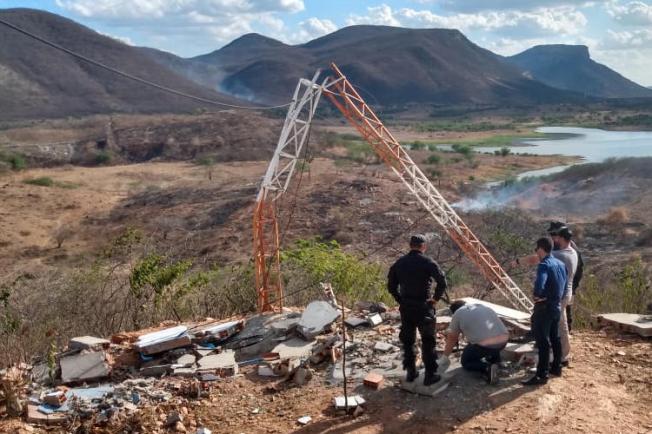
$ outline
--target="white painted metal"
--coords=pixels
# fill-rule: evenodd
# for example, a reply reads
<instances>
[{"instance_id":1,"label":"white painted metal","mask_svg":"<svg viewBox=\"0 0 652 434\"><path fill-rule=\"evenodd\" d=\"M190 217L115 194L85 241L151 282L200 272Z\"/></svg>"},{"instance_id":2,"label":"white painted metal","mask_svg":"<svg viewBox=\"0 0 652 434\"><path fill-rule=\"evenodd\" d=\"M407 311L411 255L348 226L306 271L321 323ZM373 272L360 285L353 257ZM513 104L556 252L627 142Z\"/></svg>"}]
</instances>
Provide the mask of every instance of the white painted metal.
<instances>
[{"instance_id":1,"label":"white painted metal","mask_svg":"<svg viewBox=\"0 0 652 434\"><path fill-rule=\"evenodd\" d=\"M301 157L302 150L307 140L311 122L318 104L324 86L316 84L321 71L317 71L312 80L300 79L295 90L292 102L287 113L282 131L279 138L275 152L268 167L258 194L257 201L270 200L275 200L286 191L291 179L298 161Z\"/></svg>"}]
</instances>

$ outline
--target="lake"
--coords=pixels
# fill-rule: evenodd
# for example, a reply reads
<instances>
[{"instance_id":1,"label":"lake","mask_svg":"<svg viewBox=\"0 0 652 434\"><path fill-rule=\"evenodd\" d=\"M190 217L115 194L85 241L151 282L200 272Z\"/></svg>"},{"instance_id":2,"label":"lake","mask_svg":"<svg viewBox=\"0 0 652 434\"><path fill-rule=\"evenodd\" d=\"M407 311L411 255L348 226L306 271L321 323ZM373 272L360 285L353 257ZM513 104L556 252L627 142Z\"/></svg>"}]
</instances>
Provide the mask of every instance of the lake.
<instances>
[{"instance_id":1,"label":"lake","mask_svg":"<svg viewBox=\"0 0 652 434\"><path fill-rule=\"evenodd\" d=\"M541 155L556 155L579 156L587 163L601 162L611 157L643 157L652 156L652 132L608 131L598 129L571 127L540 127L535 131L552 135L558 137L539 139L526 139L519 142L526 146L513 148L513 152L524 152ZM562 171L568 166L554 167L522 173L517 178L535 176L541 176ZM492 153L500 147L475 147L476 152L488 152Z\"/></svg>"}]
</instances>

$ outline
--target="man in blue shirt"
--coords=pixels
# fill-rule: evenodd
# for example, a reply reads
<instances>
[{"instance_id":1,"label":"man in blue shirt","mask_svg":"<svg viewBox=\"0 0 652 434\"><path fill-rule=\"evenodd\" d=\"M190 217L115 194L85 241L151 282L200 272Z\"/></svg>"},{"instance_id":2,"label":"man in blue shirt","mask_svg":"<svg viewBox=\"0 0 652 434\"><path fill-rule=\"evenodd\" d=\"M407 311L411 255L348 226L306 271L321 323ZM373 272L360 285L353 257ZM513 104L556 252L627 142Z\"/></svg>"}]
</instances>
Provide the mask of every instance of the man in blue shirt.
<instances>
[{"instance_id":1,"label":"man in blue shirt","mask_svg":"<svg viewBox=\"0 0 652 434\"><path fill-rule=\"evenodd\" d=\"M549 373L555 376L561 376L561 343L559 333L559 324L561 313L561 301L566 289L567 277L565 264L550 255L554 244L549 238L541 238L537 240L535 252L540 260L534 285L534 307L531 320L531 327L537 344L539 357L536 374L531 378L523 382L524 385L538 385L547 383ZM551 346L553 353L553 360L551 366L549 359Z\"/></svg>"}]
</instances>

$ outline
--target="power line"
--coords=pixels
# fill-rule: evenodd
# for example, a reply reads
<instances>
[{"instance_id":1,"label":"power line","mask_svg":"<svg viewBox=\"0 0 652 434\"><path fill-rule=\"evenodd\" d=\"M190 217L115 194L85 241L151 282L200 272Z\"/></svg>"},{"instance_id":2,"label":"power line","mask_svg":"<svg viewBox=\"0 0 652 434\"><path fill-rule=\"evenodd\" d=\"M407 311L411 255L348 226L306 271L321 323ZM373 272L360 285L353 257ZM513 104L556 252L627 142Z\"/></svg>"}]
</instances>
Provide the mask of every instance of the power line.
<instances>
[{"instance_id":1,"label":"power line","mask_svg":"<svg viewBox=\"0 0 652 434\"><path fill-rule=\"evenodd\" d=\"M263 106L259 107L235 105L208 99L193 95L152 82L142 78L122 71L95 60L87 57L23 29L0 18L0 23L24 35L36 40L53 48L66 53L78 59L89 63L114 73L123 77L157 89L166 92L208 104L236 109L251 110L268 110L288 107L291 103L274 106Z\"/></svg>"}]
</instances>

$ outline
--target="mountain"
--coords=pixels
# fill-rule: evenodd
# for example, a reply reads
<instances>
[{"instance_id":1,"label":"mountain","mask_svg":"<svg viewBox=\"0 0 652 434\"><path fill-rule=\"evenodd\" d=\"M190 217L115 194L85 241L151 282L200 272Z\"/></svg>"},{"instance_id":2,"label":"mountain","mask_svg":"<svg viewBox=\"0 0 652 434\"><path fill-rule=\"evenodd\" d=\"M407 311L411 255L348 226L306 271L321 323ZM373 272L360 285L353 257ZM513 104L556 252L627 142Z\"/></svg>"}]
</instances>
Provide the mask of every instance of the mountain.
<instances>
[{"instance_id":1,"label":"mountain","mask_svg":"<svg viewBox=\"0 0 652 434\"><path fill-rule=\"evenodd\" d=\"M5 120L47 117L60 117L112 112L189 112L206 105L161 91L122 77L45 45L1 24L0 26L0 120ZM205 88L189 79L161 66L137 49L62 17L47 12L29 9L0 9L1 19L48 40L100 62L139 77L186 93L224 102L235 102L234 98Z\"/></svg>"},{"instance_id":2,"label":"mountain","mask_svg":"<svg viewBox=\"0 0 652 434\"><path fill-rule=\"evenodd\" d=\"M652 90L639 85L607 67L591 59L588 47L581 45L539 45L531 48L519 54L506 58L506 60L521 69L527 76L553 87L573 91L592 96L606 98L625 98L648 97L652 96Z\"/></svg>"},{"instance_id":3,"label":"mountain","mask_svg":"<svg viewBox=\"0 0 652 434\"><path fill-rule=\"evenodd\" d=\"M290 45L256 34L244 35L217 51L190 59L165 59L155 53L153 58L167 66L177 63L177 71L190 78L192 68L206 72L208 68L214 68L212 74L204 75L199 82L216 86L222 91L239 97L267 103L279 103L287 101L300 77L311 77L318 68L327 69L331 62L335 62L355 85L359 85L363 96L384 105L413 103L522 105L579 100L582 96L553 88L524 76L520 70L493 53L472 43L460 31L444 29L412 29L367 25L347 27L302 45Z\"/></svg>"}]
</instances>

